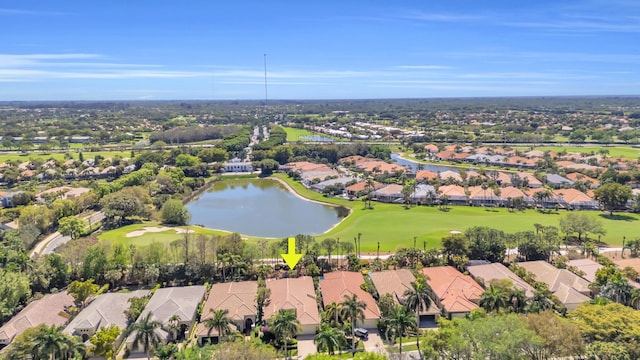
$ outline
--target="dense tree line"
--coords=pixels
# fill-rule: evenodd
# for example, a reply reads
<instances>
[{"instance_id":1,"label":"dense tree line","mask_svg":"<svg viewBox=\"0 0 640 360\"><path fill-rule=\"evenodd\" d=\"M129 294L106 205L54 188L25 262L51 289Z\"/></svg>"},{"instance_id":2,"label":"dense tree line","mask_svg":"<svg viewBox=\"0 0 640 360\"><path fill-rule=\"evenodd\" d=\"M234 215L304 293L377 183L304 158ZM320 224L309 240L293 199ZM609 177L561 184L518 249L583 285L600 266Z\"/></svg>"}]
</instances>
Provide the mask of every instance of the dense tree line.
<instances>
[{"instance_id":1,"label":"dense tree line","mask_svg":"<svg viewBox=\"0 0 640 360\"><path fill-rule=\"evenodd\" d=\"M188 126L190 127L181 126L161 131L150 133L149 140L152 144L158 141L162 141L168 144L180 144L192 142L196 142L206 140L221 139L231 134L235 133L240 129L240 125L226 125L224 126L219 125L215 126Z\"/></svg>"}]
</instances>

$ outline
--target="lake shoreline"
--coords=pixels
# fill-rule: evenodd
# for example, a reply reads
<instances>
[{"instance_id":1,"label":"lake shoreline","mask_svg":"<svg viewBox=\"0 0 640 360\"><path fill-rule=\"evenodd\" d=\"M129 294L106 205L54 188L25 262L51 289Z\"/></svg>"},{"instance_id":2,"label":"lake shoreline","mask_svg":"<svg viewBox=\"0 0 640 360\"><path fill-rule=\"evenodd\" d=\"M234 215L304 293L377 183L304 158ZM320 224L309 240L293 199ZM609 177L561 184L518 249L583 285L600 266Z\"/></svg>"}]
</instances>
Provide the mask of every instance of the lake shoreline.
<instances>
[{"instance_id":1,"label":"lake shoreline","mask_svg":"<svg viewBox=\"0 0 640 360\"><path fill-rule=\"evenodd\" d=\"M185 204L186 205L197 200L202 194L207 192L213 185L219 182L232 181L252 180L265 181L272 181L273 186L278 186L277 184L282 186L281 191L283 190L291 194L300 200L307 202L330 207L336 209L340 212L346 209L346 216L338 217L337 222L327 229L319 233L314 234L308 233L299 233L311 236L324 236L328 233L333 230L353 213L353 209L344 205L336 204L308 198L297 192L293 186L282 179L275 177L269 177L261 178L247 178L217 179L210 181L204 186L200 188L196 196L191 196ZM285 237L275 236L255 235L227 229L223 229L218 226L210 227L203 224L191 224L207 229L227 233L237 233L246 240L250 239L280 239Z\"/></svg>"}]
</instances>

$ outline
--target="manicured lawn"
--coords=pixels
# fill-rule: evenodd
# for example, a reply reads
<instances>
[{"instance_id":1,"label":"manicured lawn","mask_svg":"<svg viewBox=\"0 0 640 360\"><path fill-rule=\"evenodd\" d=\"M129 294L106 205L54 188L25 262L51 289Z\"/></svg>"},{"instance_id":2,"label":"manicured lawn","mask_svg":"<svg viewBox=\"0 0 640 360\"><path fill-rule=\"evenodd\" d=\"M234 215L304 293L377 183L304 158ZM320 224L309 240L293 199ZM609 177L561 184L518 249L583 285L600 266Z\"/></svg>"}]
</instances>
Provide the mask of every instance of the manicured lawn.
<instances>
[{"instance_id":1,"label":"manicured lawn","mask_svg":"<svg viewBox=\"0 0 640 360\"><path fill-rule=\"evenodd\" d=\"M167 243L168 244L176 240L184 239L184 233L178 233L174 230L169 230L161 232L147 232L143 235L134 237L127 237L126 235L132 231L141 230L147 227L164 227L164 225L154 222L141 222L143 223L133 224L116 229L107 231L98 236L101 241L110 241L116 243L120 243L126 246L133 244L137 246L146 246L154 242L163 243ZM192 226L188 228L196 234L203 234L208 236L215 235L224 235L229 233L200 227L196 226ZM179 228L185 229L188 227L183 226Z\"/></svg>"},{"instance_id":2,"label":"manicured lawn","mask_svg":"<svg viewBox=\"0 0 640 360\"><path fill-rule=\"evenodd\" d=\"M400 204L373 203L373 209L364 209L363 201L352 201L337 199L328 199L319 194L305 188L281 174L274 175L286 181L301 195L311 199L342 205L352 209L352 213L336 227L318 238L339 238L343 241L352 241L361 233L362 252L375 252L379 240L381 253L394 252L399 248L413 246L413 238L416 237L416 245L422 249L425 240L428 248L439 247L441 239L452 231L461 231L474 226L486 226L512 233L535 229L534 224L538 223L547 226L559 226L559 218L567 212L551 213L541 213L535 210L512 213L503 208L489 209L465 206L450 206L448 211L442 211L437 207L417 206L406 209ZM623 236L629 239L637 237L640 224L640 214L620 214L611 219L604 213L596 211L584 211L587 215L601 220L607 232L600 240L613 245L621 245Z\"/></svg>"},{"instance_id":3,"label":"manicured lawn","mask_svg":"<svg viewBox=\"0 0 640 360\"><path fill-rule=\"evenodd\" d=\"M287 142L294 142L299 141L305 139L300 139L300 136L309 136L314 134L310 131L305 129L294 128L290 127L284 127L285 132L286 130L287 136Z\"/></svg>"},{"instance_id":4,"label":"manicured lawn","mask_svg":"<svg viewBox=\"0 0 640 360\"><path fill-rule=\"evenodd\" d=\"M63 161L65 153L63 152L42 152L35 151L24 154L20 153L0 153L0 162L5 162L10 160L14 162L23 162L28 161L31 159L41 159L45 161L50 159L54 159ZM118 155L122 157L130 157L131 153L130 151L99 151L97 152L83 151L83 155L84 159L91 159L98 155L102 156L105 158L114 157ZM73 149L68 152L72 154L74 159L78 159L79 155L78 151Z\"/></svg>"},{"instance_id":5,"label":"manicured lawn","mask_svg":"<svg viewBox=\"0 0 640 360\"><path fill-rule=\"evenodd\" d=\"M308 136L317 135L321 136L325 138L332 139L338 141L346 141L343 139L333 136L327 134L315 133L305 129L294 128L288 127L283 127L287 134L287 142L306 141L309 140L299 137L304 136Z\"/></svg>"},{"instance_id":6,"label":"manicured lawn","mask_svg":"<svg viewBox=\"0 0 640 360\"><path fill-rule=\"evenodd\" d=\"M450 206L446 212L437 207L415 206L408 209L399 204L373 203L373 209L365 209L362 201L352 201L341 199L325 198L320 194L307 189L283 174L273 175L285 181L299 194L310 199L344 206L351 209L351 214L333 229L317 238L338 238L342 241L353 241L360 232L362 252L375 253L379 241L381 254L393 252L402 247L411 247L415 236L417 247L422 248L425 240L428 248L440 247L441 238L449 235L451 231L461 231L474 226L485 226L502 230L511 233L535 229L536 223L548 226L559 226L559 218L567 212L543 213L533 210L513 213L504 208L489 209L465 206ZM606 233L601 240L612 245L621 245L623 236L629 239L637 238L640 225L640 214L617 214L611 218L604 213L596 211L584 211L588 216L602 220ZM144 222L105 232L98 238L128 245L145 246L155 242L169 243L183 238L185 234L178 234L173 230L156 233L149 233L136 237L125 237L129 232L152 226L163 226L155 222ZM196 234L215 235L223 235L225 232L192 226ZM258 238L246 238L253 243Z\"/></svg>"},{"instance_id":7,"label":"manicured lawn","mask_svg":"<svg viewBox=\"0 0 640 360\"><path fill-rule=\"evenodd\" d=\"M640 156L640 148L634 148L630 146L610 146L588 145L583 146L545 146L535 147L536 150L559 152L565 150L569 153L589 153L593 152L597 155L600 149L605 149L609 151L609 157L619 157L629 159L638 159ZM528 151L531 148L525 147L514 147L514 148Z\"/></svg>"}]
</instances>

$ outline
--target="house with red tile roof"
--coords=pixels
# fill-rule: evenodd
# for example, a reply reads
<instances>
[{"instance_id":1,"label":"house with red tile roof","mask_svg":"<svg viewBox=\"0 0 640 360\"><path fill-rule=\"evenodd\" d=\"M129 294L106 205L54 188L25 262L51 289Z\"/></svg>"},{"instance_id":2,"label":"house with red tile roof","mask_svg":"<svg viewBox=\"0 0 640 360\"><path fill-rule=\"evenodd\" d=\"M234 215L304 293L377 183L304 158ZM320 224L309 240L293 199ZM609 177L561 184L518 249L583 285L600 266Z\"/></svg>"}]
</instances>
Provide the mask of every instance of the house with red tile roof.
<instances>
[{"instance_id":1,"label":"house with red tile roof","mask_svg":"<svg viewBox=\"0 0 640 360\"><path fill-rule=\"evenodd\" d=\"M266 285L271 292L269 305L264 308L264 318L268 319L274 315L282 309L289 310L294 310L301 327L297 335L312 335L316 332L321 320L316 300L316 295L312 278L307 276L296 278L272 279L267 280Z\"/></svg>"},{"instance_id":2,"label":"house with red tile roof","mask_svg":"<svg viewBox=\"0 0 640 360\"><path fill-rule=\"evenodd\" d=\"M438 176L438 174L434 172L426 170L421 170L416 173L416 181L421 182L429 182L435 180Z\"/></svg>"},{"instance_id":3,"label":"house with red tile roof","mask_svg":"<svg viewBox=\"0 0 640 360\"><path fill-rule=\"evenodd\" d=\"M433 144L429 144L425 146L424 149L427 153L434 154L439 152L439 149L437 145Z\"/></svg>"},{"instance_id":4,"label":"house with red tile roof","mask_svg":"<svg viewBox=\"0 0 640 360\"><path fill-rule=\"evenodd\" d=\"M439 198L441 199L446 196L448 203L466 204L468 200L467 195L465 192L464 188L458 185L442 185L438 189Z\"/></svg>"},{"instance_id":5,"label":"house with red tile roof","mask_svg":"<svg viewBox=\"0 0 640 360\"><path fill-rule=\"evenodd\" d=\"M478 206L493 205L497 205L502 202L499 196L495 193L493 188L489 187L485 189L481 186L467 187L468 196L468 200L474 205Z\"/></svg>"},{"instance_id":6,"label":"house with red tile roof","mask_svg":"<svg viewBox=\"0 0 640 360\"><path fill-rule=\"evenodd\" d=\"M563 201L574 209L591 209L595 210L600 208L600 203L592 198L586 194L576 189L570 188L565 189L558 189L553 192L558 196L561 197Z\"/></svg>"},{"instance_id":7,"label":"house with red tile roof","mask_svg":"<svg viewBox=\"0 0 640 360\"><path fill-rule=\"evenodd\" d=\"M369 329L376 329L377 323L381 318L381 314L376 302L373 297L369 292L362 290L361 285L365 282L361 273L357 272L339 271L335 272L325 273L319 283L322 296L323 305L326 306L334 302L339 304L345 300L345 296L350 298L355 294L358 300L363 302L367 305L364 311L364 322L358 322L357 326Z\"/></svg>"},{"instance_id":8,"label":"house with red tile roof","mask_svg":"<svg viewBox=\"0 0 640 360\"><path fill-rule=\"evenodd\" d=\"M588 176L577 172L573 172L573 173L566 174L566 178L567 178L575 182L580 182L589 184L589 185L592 189L596 188L600 185L600 181L597 179L592 178Z\"/></svg>"},{"instance_id":9,"label":"house with red tile roof","mask_svg":"<svg viewBox=\"0 0 640 360\"><path fill-rule=\"evenodd\" d=\"M458 317L462 317L474 310L478 308L479 299L485 290L471 277L463 274L451 266L440 266L424 268L420 271L428 278L427 282L433 290L438 304L446 314L447 318Z\"/></svg>"},{"instance_id":10,"label":"house with red tile roof","mask_svg":"<svg viewBox=\"0 0 640 360\"><path fill-rule=\"evenodd\" d=\"M219 343L219 334L215 328L210 330L203 324L206 320L214 317L214 313L211 311L224 310L228 311L227 317L232 320L233 324L237 330L243 333L251 330L252 326L256 323L257 313L257 306L256 299L258 286L256 281L244 281L238 282L217 283L212 286L208 298L203 307L201 319L196 331L198 342L201 345L208 342Z\"/></svg>"},{"instance_id":11,"label":"house with red tile roof","mask_svg":"<svg viewBox=\"0 0 640 360\"><path fill-rule=\"evenodd\" d=\"M360 196L365 194L369 191L380 189L384 184L378 182L374 182L373 185L373 189L367 189L367 183L366 181L362 181L355 184L349 186L345 188L345 193L350 197L355 197Z\"/></svg>"},{"instance_id":12,"label":"house with red tile roof","mask_svg":"<svg viewBox=\"0 0 640 360\"><path fill-rule=\"evenodd\" d=\"M503 204L507 205L510 199L522 198L527 204L531 205L534 203L533 199L526 194L520 189L511 186L507 186L509 187L499 188L500 192L498 196L499 196Z\"/></svg>"},{"instance_id":13,"label":"house with red tile roof","mask_svg":"<svg viewBox=\"0 0 640 360\"><path fill-rule=\"evenodd\" d=\"M449 170L447 170L438 173L438 177L439 177L441 181L454 181L460 183L464 182L461 176L458 172Z\"/></svg>"}]
</instances>

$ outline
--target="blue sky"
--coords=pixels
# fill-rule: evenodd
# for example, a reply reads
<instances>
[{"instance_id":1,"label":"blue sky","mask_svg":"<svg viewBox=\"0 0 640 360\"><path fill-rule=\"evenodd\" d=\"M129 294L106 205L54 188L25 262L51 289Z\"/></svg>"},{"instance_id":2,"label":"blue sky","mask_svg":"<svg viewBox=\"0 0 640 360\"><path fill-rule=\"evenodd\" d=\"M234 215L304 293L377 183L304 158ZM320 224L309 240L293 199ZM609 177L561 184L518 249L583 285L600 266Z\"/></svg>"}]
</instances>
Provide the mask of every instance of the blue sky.
<instances>
[{"instance_id":1,"label":"blue sky","mask_svg":"<svg viewBox=\"0 0 640 360\"><path fill-rule=\"evenodd\" d=\"M255 99L264 99L264 53L267 61L269 99L311 99L571 95L640 95L640 0L532 1L475 0L423 1L330 0L318 1L126 1L24 1L0 1L0 100Z\"/></svg>"}]
</instances>

